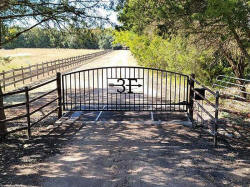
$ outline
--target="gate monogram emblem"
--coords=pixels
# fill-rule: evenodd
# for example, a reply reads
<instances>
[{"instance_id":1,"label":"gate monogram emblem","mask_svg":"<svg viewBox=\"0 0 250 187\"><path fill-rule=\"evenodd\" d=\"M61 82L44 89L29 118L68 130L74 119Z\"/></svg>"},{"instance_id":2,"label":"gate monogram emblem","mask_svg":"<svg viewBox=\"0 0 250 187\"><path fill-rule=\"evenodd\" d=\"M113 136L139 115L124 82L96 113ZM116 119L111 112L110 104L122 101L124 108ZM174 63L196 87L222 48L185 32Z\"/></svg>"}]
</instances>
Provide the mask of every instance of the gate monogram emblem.
<instances>
[{"instance_id":1,"label":"gate monogram emblem","mask_svg":"<svg viewBox=\"0 0 250 187\"><path fill-rule=\"evenodd\" d=\"M116 84L110 83L109 86L114 87L114 86L118 87L122 87L119 89L117 89L117 92L120 93L124 93L126 91L126 87L128 87L128 93L133 93L132 91L132 87L139 87L143 86L140 84L136 84L138 80L137 78L127 78L128 82L128 84L126 84L126 79L120 78L118 80L117 78L117 83L121 83L120 84ZM133 80L136 83L132 83Z\"/></svg>"}]
</instances>

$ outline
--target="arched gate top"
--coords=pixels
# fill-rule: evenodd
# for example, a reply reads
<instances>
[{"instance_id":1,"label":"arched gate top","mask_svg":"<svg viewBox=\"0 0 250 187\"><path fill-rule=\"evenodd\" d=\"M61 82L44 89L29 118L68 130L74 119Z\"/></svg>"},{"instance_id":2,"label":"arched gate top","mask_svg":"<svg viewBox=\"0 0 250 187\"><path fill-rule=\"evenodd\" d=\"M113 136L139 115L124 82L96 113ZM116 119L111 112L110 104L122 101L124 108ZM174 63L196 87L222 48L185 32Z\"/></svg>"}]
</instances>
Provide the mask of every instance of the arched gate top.
<instances>
[{"instance_id":1,"label":"arched gate top","mask_svg":"<svg viewBox=\"0 0 250 187\"><path fill-rule=\"evenodd\" d=\"M64 110L83 111L81 110L88 111L187 111L188 99L188 88L189 76L183 74L165 70L136 66L113 66L111 67L101 67L88 69L67 73L62 76L63 104Z\"/></svg>"}]
</instances>

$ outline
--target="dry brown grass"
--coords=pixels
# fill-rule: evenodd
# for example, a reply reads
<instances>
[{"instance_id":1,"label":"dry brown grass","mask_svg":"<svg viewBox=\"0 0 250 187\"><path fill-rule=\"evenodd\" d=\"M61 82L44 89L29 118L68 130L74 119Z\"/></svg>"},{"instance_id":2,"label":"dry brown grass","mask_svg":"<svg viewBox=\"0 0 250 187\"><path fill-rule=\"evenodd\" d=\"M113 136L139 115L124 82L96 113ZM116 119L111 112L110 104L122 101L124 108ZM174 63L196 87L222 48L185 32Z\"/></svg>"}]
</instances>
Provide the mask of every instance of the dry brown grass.
<instances>
[{"instance_id":1,"label":"dry brown grass","mask_svg":"<svg viewBox=\"0 0 250 187\"><path fill-rule=\"evenodd\" d=\"M0 57L9 57L11 58L11 62L6 64L0 64L0 70L5 70L5 71L9 70L13 68L18 68L22 66L25 67L29 65L55 60L63 58L66 58L81 55L88 54L100 51L101 50L83 49L69 49L49 48L19 48L15 49L11 49L9 50L1 49L0 52Z\"/></svg>"}]
</instances>

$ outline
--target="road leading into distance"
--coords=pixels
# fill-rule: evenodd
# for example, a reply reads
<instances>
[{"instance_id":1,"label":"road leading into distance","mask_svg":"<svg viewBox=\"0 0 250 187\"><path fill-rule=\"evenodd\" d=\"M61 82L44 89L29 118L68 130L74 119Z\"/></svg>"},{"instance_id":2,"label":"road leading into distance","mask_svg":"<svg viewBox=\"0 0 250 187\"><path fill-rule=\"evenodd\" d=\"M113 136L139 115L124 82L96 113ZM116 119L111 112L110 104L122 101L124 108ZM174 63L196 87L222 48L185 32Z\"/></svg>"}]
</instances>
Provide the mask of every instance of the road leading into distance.
<instances>
[{"instance_id":1,"label":"road leading into distance","mask_svg":"<svg viewBox=\"0 0 250 187\"><path fill-rule=\"evenodd\" d=\"M173 113L155 113L153 120L150 112L103 112L99 118L98 122L94 122L100 113L98 112L87 112L82 114L80 119L74 123L82 124L81 128L61 151L61 154L49 158L41 163L22 166L13 166L16 175L25 179L34 177L34 186L57 187L140 187L192 186L248 186L250 173L249 168L249 162L243 159L238 158L236 154L232 151L223 146L214 150L211 140L204 137L200 138L199 133L188 127L182 125L176 121L187 120L183 114ZM136 62L129 51L115 51L106 55L97 58L75 70L77 71L89 68L93 68L107 66L135 66ZM23 185L27 185L23 179Z\"/></svg>"}]
</instances>

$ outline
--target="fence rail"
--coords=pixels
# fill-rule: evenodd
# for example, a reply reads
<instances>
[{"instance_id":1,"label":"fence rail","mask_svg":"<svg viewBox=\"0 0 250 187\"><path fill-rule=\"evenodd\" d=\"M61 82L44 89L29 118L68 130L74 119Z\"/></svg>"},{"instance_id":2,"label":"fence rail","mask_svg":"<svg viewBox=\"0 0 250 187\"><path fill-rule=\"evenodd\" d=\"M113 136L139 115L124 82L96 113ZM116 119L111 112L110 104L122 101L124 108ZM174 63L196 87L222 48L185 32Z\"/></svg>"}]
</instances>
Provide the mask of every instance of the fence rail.
<instances>
[{"instance_id":1,"label":"fence rail","mask_svg":"<svg viewBox=\"0 0 250 187\"><path fill-rule=\"evenodd\" d=\"M216 146L217 146L218 140L218 125L219 103L219 98L220 96L218 91L215 92L205 86L195 79L195 75L193 73L190 77L190 105L189 116L194 125L195 123L197 128L198 127L202 127L203 130L207 129L207 132L213 136L214 144ZM209 94L210 99L206 94L206 90ZM207 127L204 127L206 123ZM204 105L204 101L205 103L207 105ZM207 115L202 115L205 114Z\"/></svg>"},{"instance_id":2,"label":"fence rail","mask_svg":"<svg viewBox=\"0 0 250 187\"><path fill-rule=\"evenodd\" d=\"M4 71L0 72L0 83L4 91L8 88L11 87L16 88L19 86L16 84L22 83L23 86L27 80L31 81L33 80L31 79L36 77L38 79L40 75L46 76L44 75L54 74L54 72L57 72L63 69L67 69L80 64L85 61L110 52L110 50L104 50L106 51L102 51L85 55L78 56L51 61L33 65L31 65L27 67L16 68L8 71Z\"/></svg>"},{"instance_id":3,"label":"fence rail","mask_svg":"<svg viewBox=\"0 0 250 187\"><path fill-rule=\"evenodd\" d=\"M9 118L0 120L0 123L8 123L17 120L26 118L27 126L25 127L18 128L7 132L4 136L8 134L23 130L27 130L27 134L30 139L31 135L31 127L32 127L55 112L58 111L58 117L59 119L62 115L61 96L60 97L61 91L61 74L57 72L57 77L53 79L32 87L26 87L19 90L1 94L0 96L2 99L9 96L19 94L25 94L25 102L23 102L16 104L12 104L5 106L1 107L0 110L4 110L21 106L25 106L25 114L19 115ZM57 84L57 88L49 91L43 94L32 99L30 99L30 91L40 88L54 82L58 83ZM53 92L57 92L57 97L54 98L47 102L43 105L36 109L31 110L33 109L30 107L30 104L40 99L42 99L46 96L53 93ZM51 110L46 114L36 121L32 123L31 120L31 116L45 108L54 103L57 103L56 107Z\"/></svg>"},{"instance_id":4,"label":"fence rail","mask_svg":"<svg viewBox=\"0 0 250 187\"><path fill-rule=\"evenodd\" d=\"M216 82L212 85L214 86L226 90L226 93L221 92L221 97L225 98L229 98L232 97L237 100L241 100L245 101L249 100L247 98L250 94L249 90L248 92L246 86L249 84L250 84L250 80L246 79L244 79L228 76L223 75L219 75L218 77L217 75ZM232 89L230 88L234 87L237 89Z\"/></svg>"}]
</instances>

